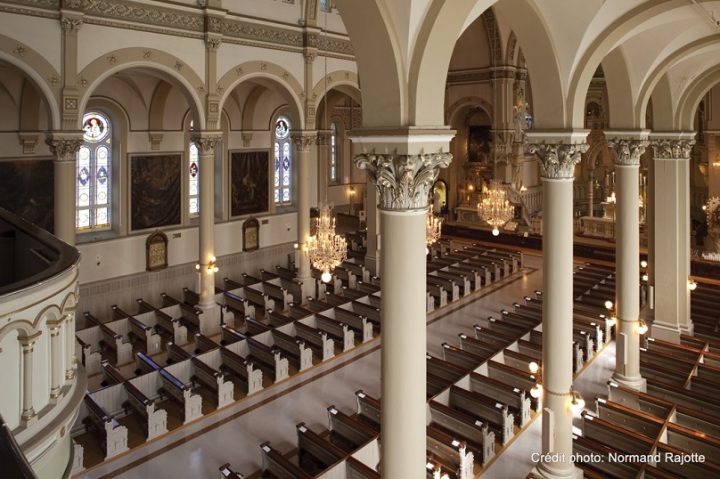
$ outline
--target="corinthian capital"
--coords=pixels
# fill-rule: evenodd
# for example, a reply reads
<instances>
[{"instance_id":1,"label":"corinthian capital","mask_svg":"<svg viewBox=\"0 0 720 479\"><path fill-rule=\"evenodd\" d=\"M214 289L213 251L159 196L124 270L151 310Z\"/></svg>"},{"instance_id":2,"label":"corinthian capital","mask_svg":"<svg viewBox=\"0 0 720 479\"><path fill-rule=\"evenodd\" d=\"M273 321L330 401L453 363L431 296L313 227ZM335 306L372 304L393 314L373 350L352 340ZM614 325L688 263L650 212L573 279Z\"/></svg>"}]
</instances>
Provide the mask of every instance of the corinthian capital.
<instances>
[{"instance_id":1,"label":"corinthian capital","mask_svg":"<svg viewBox=\"0 0 720 479\"><path fill-rule=\"evenodd\" d=\"M75 161L76 155L83 143L83 136L82 132L54 132L46 138L46 142L49 147L51 152L55 157L55 161L62 162L66 162Z\"/></svg>"},{"instance_id":2,"label":"corinthian capital","mask_svg":"<svg viewBox=\"0 0 720 479\"><path fill-rule=\"evenodd\" d=\"M651 141L654 151L654 158L661 159L678 159L689 160L693 144L696 142L692 139L660 139Z\"/></svg>"},{"instance_id":3,"label":"corinthian capital","mask_svg":"<svg viewBox=\"0 0 720 479\"><path fill-rule=\"evenodd\" d=\"M317 144L318 139L317 132L302 131L291 134L291 138L293 143L295 147L298 151L309 151L312 145Z\"/></svg>"},{"instance_id":4,"label":"corinthian capital","mask_svg":"<svg viewBox=\"0 0 720 479\"><path fill-rule=\"evenodd\" d=\"M588 148L588 144L584 142L578 143L543 143L529 144L527 148L528 152L537 156L543 169L543 177L553 179L572 179L574 176L574 169L576 164L580 162L582 153L586 152Z\"/></svg>"},{"instance_id":5,"label":"corinthian capital","mask_svg":"<svg viewBox=\"0 0 720 479\"><path fill-rule=\"evenodd\" d=\"M380 194L380 205L382 209L397 210L409 210L427 207L429 192L439 173L439 168L446 168L452 160L452 154L448 153L422 154L373 154L363 154L356 156L354 161L358 168L367 170L368 175Z\"/></svg>"},{"instance_id":6,"label":"corinthian capital","mask_svg":"<svg viewBox=\"0 0 720 479\"><path fill-rule=\"evenodd\" d=\"M192 133L191 138L192 142L196 144L199 155L207 155L214 154L215 149L222 141L222 132L218 131L206 131L202 132Z\"/></svg>"},{"instance_id":7,"label":"corinthian capital","mask_svg":"<svg viewBox=\"0 0 720 479\"><path fill-rule=\"evenodd\" d=\"M645 151L648 144L648 140L636 139L608 139L608 145L612 152L614 157L615 164L622 166L640 166L640 158Z\"/></svg>"}]
</instances>

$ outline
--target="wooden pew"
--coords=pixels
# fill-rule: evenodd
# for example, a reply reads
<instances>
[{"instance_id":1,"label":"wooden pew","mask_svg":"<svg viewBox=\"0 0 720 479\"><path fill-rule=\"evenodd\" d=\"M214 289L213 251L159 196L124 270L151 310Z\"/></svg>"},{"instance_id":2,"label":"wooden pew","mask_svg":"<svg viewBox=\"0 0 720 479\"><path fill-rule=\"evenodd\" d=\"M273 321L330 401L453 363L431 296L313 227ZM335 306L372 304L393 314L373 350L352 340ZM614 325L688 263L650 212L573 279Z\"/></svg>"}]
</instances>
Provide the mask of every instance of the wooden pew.
<instances>
[{"instance_id":1,"label":"wooden pew","mask_svg":"<svg viewBox=\"0 0 720 479\"><path fill-rule=\"evenodd\" d=\"M313 345L321 351L321 360L324 361L335 356L335 351L334 340L329 337L328 333L310 326L300 321L296 321L293 325L295 329L296 337L304 340L309 345Z\"/></svg>"},{"instance_id":2,"label":"wooden pew","mask_svg":"<svg viewBox=\"0 0 720 479\"><path fill-rule=\"evenodd\" d=\"M141 344L141 350L148 354L155 354L159 352L161 348L161 340L160 336L151 326L147 325L136 318L128 314L116 305L112 305L113 317L117 319L126 318L130 327L129 338L131 342L134 339Z\"/></svg>"},{"instance_id":3,"label":"wooden pew","mask_svg":"<svg viewBox=\"0 0 720 479\"><path fill-rule=\"evenodd\" d=\"M529 397L527 390L519 388L494 378L476 373L470 373L469 391L478 392L495 400L507 406L512 413L518 425L522 427L530 421L530 411L533 404L533 398ZM536 412L538 409L537 401L535 401Z\"/></svg>"},{"instance_id":4,"label":"wooden pew","mask_svg":"<svg viewBox=\"0 0 720 479\"><path fill-rule=\"evenodd\" d=\"M262 468L264 472L271 474L269 477L280 479L313 479L313 475L307 473L298 466L291 462L271 447L269 441L260 445L262 453L262 460L263 464Z\"/></svg>"},{"instance_id":5,"label":"wooden pew","mask_svg":"<svg viewBox=\"0 0 720 479\"><path fill-rule=\"evenodd\" d=\"M472 452L467 451L467 447L465 442L454 439L454 437L429 425L426 427L428 463L437 461L443 464L444 468L451 470L458 479L474 479L474 456Z\"/></svg>"},{"instance_id":6,"label":"wooden pew","mask_svg":"<svg viewBox=\"0 0 720 479\"><path fill-rule=\"evenodd\" d=\"M220 351L222 359L222 363L221 370L232 374L236 377L240 379L242 383L246 386L246 393L248 396L257 392L263 389L262 371L256 368L252 362L248 361L243 357L224 347Z\"/></svg>"},{"instance_id":7,"label":"wooden pew","mask_svg":"<svg viewBox=\"0 0 720 479\"><path fill-rule=\"evenodd\" d=\"M316 314L314 318L317 328L328 333L329 335L342 342L343 347L343 351L347 351L353 348L355 344L354 332L348 325L324 315L320 314Z\"/></svg>"},{"instance_id":8,"label":"wooden pew","mask_svg":"<svg viewBox=\"0 0 720 479\"><path fill-rule=\"evenodd\" d=\"M449 397L449 407L471 415L477 417L490 427L503 445L507 444L514 435L514 419L513 414L509 412L508 406L480 393L468 391L457 386L451 386Z\"/></svg>"},{"instance_id":9,"label":"wooden pew","mask_svg":"<svg viewBox=\"0 0 720 479\"><path fill-rule=\"evenodd\" d=\"M84 399L84 403L88 413L87 419L95 428L102 442L102 448L105 455L105 459L111 458L128 450L127 443L127 428L119 424L112 415L108 414L100 404L89 394L85 394Z\"/></svg>"},{"instance_id":10,"label":"wooden pew","mask_svg":"<svg viewBox=\"0 0 720 479\"><path fill-rule=\"evenodd\" d=\"M76 356L80 358L88 376L101 372L102 355L99 348L99 344L96 346L85 340L89 338L82 336L86 336L91 332L87 329L79 331L77 331L75 339L76 349ZM96 333L99 337L99 328Z\"/></svg>"},{"instance_id":11,"label":"wooden pew","mask_svg":"<svg viewBox=\"0 0 720 479\"><path fill-rule=\"evenodd\" d=\"M620 450L628 454L650 454L653 447L654 439L594 416L587 411L583 411L582 416L584 423L584 437L597 441Z\"/></svg>"},{"instance_id":12,"label":"wooden pew","mask_svg":"<svg viewBox=\"0 0 720 479\"><path fill-rule=\"evenodd\" d=\"M450 408L437 401L430 401L429 405L431 417L431 423L436 429L443 430L447 433L458 435L467 443L468 447L472 450L483 465L490 461L495 456L495 434L489 429L488 425L477 419L460 411Z\"/></svg>"},{"instance_id":13,"label":"wooden pew","mask_svg":"<svg viewBox=\"0 0 720 479\"><path fill-rule=\"evenodd\" d=\"M202 397L192 393L191 388L164 369L159 370L163 385L161 392L174 400L183 407L184 412L183 425L202 416Z\"/></svg>"},{"instance_id":14,"label":"wooden pew","mask_svg":"<svg viewBox=\"0 0 720 479\"><path fill-rule=\"evenodd\" d=\"M285 353L285 354L293 363L296 368L300 371L307 369L313 365L313 354L311 349L305 346L305 341L291 336L277 329L273 329L272 334L274 345Z\"/></svg>"},{"instance_id":15,"label":"wooden pew","mask_svg":"<svg viewBox=\"0 0 720 479\"><path fill-rule=\"evenodd\" d=\"M103 323L88 312L84 312L84 316L87 324L93 324L99 327L102 334L103 339L100 340L101 349L110 349L115 353L116 359L116 365L122 365L132 361L132 342L124 342L123 336L119 334L111 329L107 324Z\"/></svg>"},{"instance_id":16,"label":"wooden pew","mask_svg":"<svg viewBox=\"0 0 720 479\"><path fill-rule=\"evenodd\" d=\"M225 305L241 316L249 316L255 318L256 316L256 312L255 305L245 298L230 291L225 291L223 294Z\"/></svg>"},{"instance_id":17,"label":"wooden pew","mask_svg":"<svg viewBox=\"0 0 720 479\"><path fill-rule=\"evenodd\" d=\"M487 359L465 350L457 348L445 342L442 344L444 360L457 365L468 371L474 370Z\"/></svg>"},{"instance_id":18,"label":"wooden pew","mask_svg":"<svg viewBox=\"0 0 720 479\"><path fill-rule=\"evenodd\" d=\"M201 320L202 311L189 304L180 301L170 296L165 293L161 293L161 297L163 300L163 307L178 305L181 313L180 323L193 333L200 332L205 332L206 328L201 326L202 318Z\"/></svg>"},{"instance_id":19,"label":"wooden pew","mask_svg":"<svg viewBox=\"0 0 720 479\"><path fill-rule=\"evenodd\" d=\"M175 344L185 344L188 342L187 329L180 321L178 318L174 318L141 299L138 299L137 301L140 312L153 312L154 314L156 332L162 336L169 336Z\"/></svg>"},{"instance_id":20,"label":"wooden pew","mask_svg":"<svg viewBox=\"0 0 720 479\"><path fill-rule=\"evenodd\" d=\"M327 408L330 432L329 437L330 442L343 449L346 453L350 453L378 436L376 431L355 419L341 412L334 405Z\"/></svg>"},{"instance_id":21,"label":"wooden pew","mask_svg":"<svg viewBox=\"0 0 720 479\"><path fill-rule=\"evenodd\" d=\"M376 431L380 432L381 419L380 406L380 402L376 399L368 395L361 390L355 392L357 407L357 419L361 421Z\"/></svg>"},{"instance_id":22,"label":"wooden pew","mask_svg":"<svg viewBox=\"0 0 720 479\"><path fill-rule=\"evenodd\" d=\"M122 383L128 395L128 400L122 405L127 409L132 408L142 419L147 429L146 439L150 440L167 432L167 413L164 409L155 409L155 401L149 398L133 384L129 380Z\"/></svg>"},{"instance_id":23,"label":"wooden pew","mask_svg":"<svg viewBox=\"0 0 720 479\"><path fill-rule=\"evenodd\" d=\"M272 377L274 382L279 382L288 377L289 369L288 360L284 357L279 349L270 347L250 337L246 340L250 353L249 361L257 363L260 368L265 370Z\"/></svg>"},{"instance_id":24,"label":"wooden pew","mask_svg":"<svg viewBox=\"0 0 720 479\"><path fill-rule=\"evenodd\" d=\"M352 311L347 310L342 307L337 307L333 309L336 320L341 321L349 326L359 333L363 343L372 340L374 336L373 333L373 326L367 317Z\"/></svg>"},{"instance_id":25,"label":"wooden pew","mask_svg":"<svg viewBox=\"0 0 720 479\"><path fill-rule=\"evenodd\" d=\"M230 469L229 462L219 467L220 475L220 479L244 479L244 475L237 473Z\"/></svg>"},{"instance_id":26,"label":"wooden pew","mask_svg":"<svg viewBox=\"0 0 720 479\"><path fill-rule=\"evenodd\" d=\"M377 472L351 456L346 459L346 469L347 479L380 479L380 475Z\"/></svg>"},{"instance_id":27,"label":"wooden pew","mask_svg":"<svg viewBox=\"0 0 720 479\"><path fill-rule=\"evenodd\" d=\"M319 472L326 469L344 459L347 455L344 451L316 433L306 426L305 423L299 423L296 427L298 438L298 461L302 469L304 465L308 463L311 468L319 468Z\"/></svg>"}]
</instances>

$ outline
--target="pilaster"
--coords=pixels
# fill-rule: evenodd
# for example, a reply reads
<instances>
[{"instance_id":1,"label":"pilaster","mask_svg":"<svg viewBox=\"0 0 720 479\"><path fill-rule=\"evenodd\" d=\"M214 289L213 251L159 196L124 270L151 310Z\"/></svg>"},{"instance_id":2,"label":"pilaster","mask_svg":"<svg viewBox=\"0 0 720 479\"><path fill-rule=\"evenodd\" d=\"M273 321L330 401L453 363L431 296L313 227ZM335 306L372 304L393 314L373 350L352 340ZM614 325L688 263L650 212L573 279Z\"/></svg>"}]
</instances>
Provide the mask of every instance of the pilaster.
<instances>
[{"instance_id":1,"label":"pilaster","mask_svg":"<svg viewBox=\"0 0 720 479\"><path fill-rule=\"evenodd\" d=\"M318 136L316 131L302 131L292 133L292 139L298 163L298 192L297 196L298 200L297 225L298 233L298 278L303 282L303 304L308 296L316 297L316 293L311 275L311 267L309 258L306 250L308 239L310 235L310 186L311 182L310 173L312 146L317 143Z\"/></svg>"},{"instance_id":2,"label":"pilaster","mask_svg":"<svg viewBox=\"0 0 720 479\"><path fill-rule=\"evenodd\" d=\"M76 181L76 155L83 143L83 133L78 131L54 131L47 136L46 141L54 158L53 164L54 172L53 180L54 184L53 196L54 200L54 235L71 245L75 244Z\"/></svg>"}]
</instances>

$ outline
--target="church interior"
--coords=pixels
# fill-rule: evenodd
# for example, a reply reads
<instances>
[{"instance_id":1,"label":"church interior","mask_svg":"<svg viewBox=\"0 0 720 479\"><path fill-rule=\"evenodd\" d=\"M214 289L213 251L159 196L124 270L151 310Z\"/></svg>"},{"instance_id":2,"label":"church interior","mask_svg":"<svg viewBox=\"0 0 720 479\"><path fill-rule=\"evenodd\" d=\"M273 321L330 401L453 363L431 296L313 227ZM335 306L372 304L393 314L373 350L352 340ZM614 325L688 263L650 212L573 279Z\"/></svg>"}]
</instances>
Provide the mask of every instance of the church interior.
<instances>
[{"instance_id":1,"label":"church interior","mask_svg":"<svg viewBox=\"0 0 720 479\"><path fill-rule=\"evenodd\" d=\"M433 479L720 478L720 1L699 0L0 0L0 477L17 478Z\"/></svg>"}]
</instances>

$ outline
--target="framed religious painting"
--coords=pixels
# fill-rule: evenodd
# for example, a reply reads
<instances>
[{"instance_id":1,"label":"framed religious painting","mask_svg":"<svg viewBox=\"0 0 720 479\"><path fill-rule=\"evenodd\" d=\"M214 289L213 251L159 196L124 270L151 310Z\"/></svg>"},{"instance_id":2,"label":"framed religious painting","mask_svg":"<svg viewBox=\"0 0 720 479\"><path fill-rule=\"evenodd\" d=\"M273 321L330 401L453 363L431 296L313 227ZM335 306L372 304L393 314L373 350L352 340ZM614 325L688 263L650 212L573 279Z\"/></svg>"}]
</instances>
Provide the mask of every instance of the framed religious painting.
<instances>
[{"instance_id":1,"label":"framed religious painting","mask_svg":"<svg viewBox=\"0 0 720 479\"><path fill-rule=\"evenodd\" d=\"M177 225L181 224L182 192L182 157L180 153L163 153L159 154L142 154L130 155L130 189L131 199L130 224L133 231Z\"/></svg>"},{"instance_id":2,"label":"framed religious painting","mask_svg":"<svg viewBox=\"0 0 720 479\"><path fill-rule=\"evenodd\" d=\"M167 252L168 241L167 236L161 232L156 232L147 237L146 243L146 271L154 271L167 268L168 264L168 250Z\"/></svg>"},{"instance_id":3,"label":"framed religious painting","mask_svg":"<svg viewBox=\"0 0 720 479\"><path fill-rule=\"evenodd\" d=\"M269 150L263 150L253 151L242 150L238 151L230 151L230 207L230 217L237 217L265 212L269 210Z\"/></svg>"},{"instance_id":4,"label":"framed religious painting","mask_svg":"<svg viewBox=\"0 0 720 479\"><path fill-rule=\"evenodd\" d=\"M250 218L245 221L242 228L243 234L243 251L253 251L259 249L259 224L258 220L254 218Z\"/></svg>"}]
</instances>

